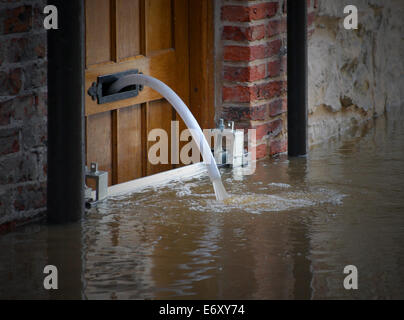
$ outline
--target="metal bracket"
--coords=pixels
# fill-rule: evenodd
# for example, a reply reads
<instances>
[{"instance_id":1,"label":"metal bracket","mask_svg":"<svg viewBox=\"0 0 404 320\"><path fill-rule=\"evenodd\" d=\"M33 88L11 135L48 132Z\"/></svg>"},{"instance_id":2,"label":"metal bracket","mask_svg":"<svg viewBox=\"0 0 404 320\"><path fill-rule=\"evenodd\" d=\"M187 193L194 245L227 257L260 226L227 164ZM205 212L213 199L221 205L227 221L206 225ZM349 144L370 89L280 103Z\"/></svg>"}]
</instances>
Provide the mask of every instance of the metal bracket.
<instances>
[{"instance_id":1,"label":"metal bracket","mask_svg":"<svg viewBox=\"0 0 404 320\"><path fill-rule=\"evenodd\" d=\"M139 92L143 90L143 86L139 85L135 85L129 86L123 89L119 92L112 94L107 93L110 86L117 80L125 76L135 74L139 74L139 72L136 68L135 70L130 70L123 72L107 75L100 76L97 78L97 82L93 82L91 87L87 91L88 95L90 96L94 102L96 99L98 104L103 104L131 98L138 96Z\"/></svg>"},{"instance_id":2,"label":"metal bracket","mask_svg":"<svg viewBox=\"0 0 404 320\"><path fill-rule=\"evenodd\" d=\"M97 202L107 198L108 194L108 172L99 171L98 168L98 164L96 163L91 163L90 171L86 173L86 178L95 180L96 184L96 197L95 202Z\"/></svg>"}]
</instances>

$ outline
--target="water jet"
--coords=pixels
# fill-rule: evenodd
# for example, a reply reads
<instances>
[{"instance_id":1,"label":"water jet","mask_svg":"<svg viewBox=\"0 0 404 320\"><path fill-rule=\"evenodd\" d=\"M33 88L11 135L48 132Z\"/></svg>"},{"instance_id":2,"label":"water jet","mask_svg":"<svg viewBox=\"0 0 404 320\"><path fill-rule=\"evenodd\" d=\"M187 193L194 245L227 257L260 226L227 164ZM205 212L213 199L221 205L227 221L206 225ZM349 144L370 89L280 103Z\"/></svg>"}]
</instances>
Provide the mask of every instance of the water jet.
<instances>
[{"instance_id":1,"label":"water jet","mask_svg":"<svg viewBox=\"0 0 404 320\"><path fill-rule=\"evenodd\" d=\"M141 74L130 74L120 78L110 85L107 92L110 95L119 92L128 87L136 85L139 86L148 86L162 95L175 109L190 130L194 141L198 142L197 144L205 164L206 164L209 176L213 185L213 186L217 200L222 201L228 198L228 195L222 183L221 176L210 147L197 121L186 105L178 95L169 87L161 81L153 77Z\"/></svg>"}]
</instances>

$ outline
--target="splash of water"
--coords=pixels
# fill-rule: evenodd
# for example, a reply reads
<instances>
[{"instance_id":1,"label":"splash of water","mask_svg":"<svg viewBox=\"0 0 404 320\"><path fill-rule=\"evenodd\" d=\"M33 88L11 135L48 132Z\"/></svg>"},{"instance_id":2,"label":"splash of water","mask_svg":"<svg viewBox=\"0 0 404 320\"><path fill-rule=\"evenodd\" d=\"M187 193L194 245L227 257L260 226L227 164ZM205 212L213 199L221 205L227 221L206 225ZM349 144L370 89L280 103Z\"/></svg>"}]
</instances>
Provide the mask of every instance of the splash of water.
<instances>
[{"instance_id":1,"label":"splash of water","mask_svg":"<svg viewBox=\"0 0 404 320\"><path fill-rule=\"evenodd\" d=\"M216 198L219 201L224 201L229 198L229 196L224 187L221 179L214 179L213 181L212 179L213 187L215 192Z\"/></svg>"}]
</instances>

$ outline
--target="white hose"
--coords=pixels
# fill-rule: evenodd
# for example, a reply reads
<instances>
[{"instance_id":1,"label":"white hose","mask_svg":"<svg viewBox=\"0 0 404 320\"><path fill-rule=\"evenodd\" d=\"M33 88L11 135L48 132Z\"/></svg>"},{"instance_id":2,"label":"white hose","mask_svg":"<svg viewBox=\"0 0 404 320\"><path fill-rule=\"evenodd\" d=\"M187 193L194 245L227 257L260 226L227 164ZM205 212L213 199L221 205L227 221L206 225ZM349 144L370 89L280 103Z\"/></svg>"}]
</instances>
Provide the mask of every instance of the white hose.
<instances>
[{"instance_id":1,"label":"white hose","mask_svg":"<svg viewBox=\"0 0 404 320\"><path fill-rule=\"evenodd\" d=\"M182 100L172 89L158 79L142 74L136 74L123 77L114 82L110 87L108 91L109 94L117 93L126 87L133 85L141 85L150 87L162 95L175 109L181 117L189 129L193 138L196 142L201 153L204 161L207 166L209 176L212 182L219 180L221 180L221 176L216 164L215 160L210 147L196 119Z\"/></svg>"}]
</instances>

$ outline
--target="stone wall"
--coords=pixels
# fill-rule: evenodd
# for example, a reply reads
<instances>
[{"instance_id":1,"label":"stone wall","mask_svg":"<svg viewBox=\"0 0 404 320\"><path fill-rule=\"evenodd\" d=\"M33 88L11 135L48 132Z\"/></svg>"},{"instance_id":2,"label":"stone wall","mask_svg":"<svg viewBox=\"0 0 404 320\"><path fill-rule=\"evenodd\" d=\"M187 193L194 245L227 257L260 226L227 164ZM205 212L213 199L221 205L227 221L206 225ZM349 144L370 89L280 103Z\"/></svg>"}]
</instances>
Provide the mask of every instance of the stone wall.
<instances>
[{"instance_id":1,"label":"stone wall","mask_svg":"<svg viewBox=\"0 0 404 320\"><path fill-rule=\"evenodd\" d=\"M46 0L0 0L0 228L4 228L5 224L24 221L28 218L36 217L44 213L46 205L46 173L47 169L46 158L47 125L46 80L47 69L46 56L46 32L42 25L43 21L42 13Z\"/></svg>"},{"instance_id":2,"label":"stone wall","mask_svg":"<svg viewBox=\"0 0 404 320\"><path fill-rule=\"evenodd\" d=\"M333 0L318 0L318 10L315 20L315 29L309 41L309 140L312 145L325 141L330 137L338 134L355 125L403 105L404 73L403 65L404 55L403 37L404 33L404 2L400 0L352 0L347 3ZM346 30L343 26L344 15L343 10L346 4L353 4L358 8L359 18L358 30Z\"/></svg>"}]
</instances>

